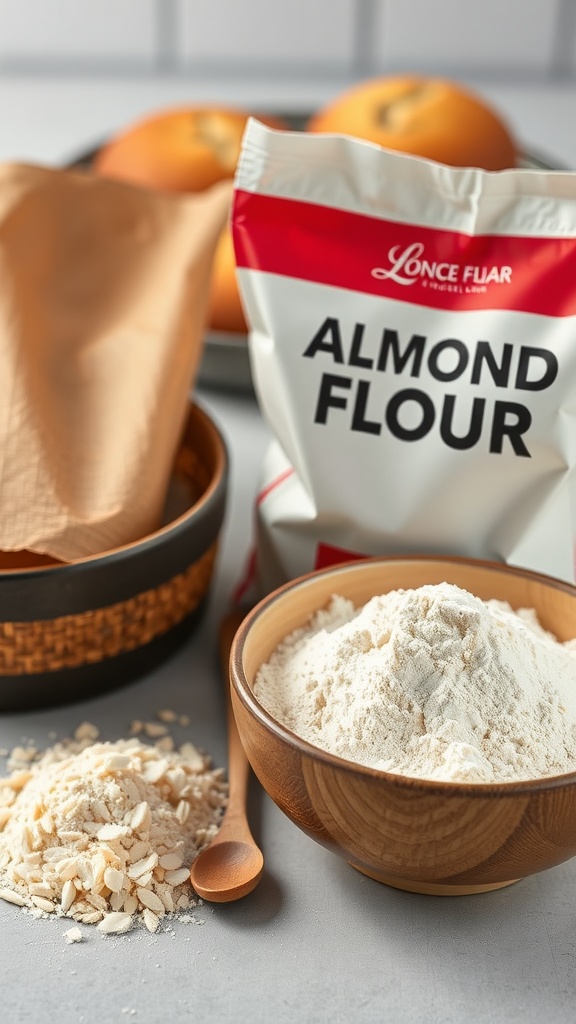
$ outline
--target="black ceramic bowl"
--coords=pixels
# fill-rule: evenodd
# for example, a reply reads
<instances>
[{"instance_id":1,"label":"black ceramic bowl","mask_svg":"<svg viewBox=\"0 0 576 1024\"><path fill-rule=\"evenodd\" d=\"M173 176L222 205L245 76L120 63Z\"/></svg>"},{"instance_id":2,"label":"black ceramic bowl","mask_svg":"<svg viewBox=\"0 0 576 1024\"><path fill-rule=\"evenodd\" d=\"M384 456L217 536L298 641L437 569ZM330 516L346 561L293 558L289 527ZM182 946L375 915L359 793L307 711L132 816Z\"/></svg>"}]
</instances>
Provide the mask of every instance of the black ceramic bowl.
<instances>
[{"instance_id":1,"label":"black ceramic bowl","mask_svg":"<svg viewBox=\"0 0 576 1024\"><path fill-rule=\"evenodd\" d=\"M52 563L40 557L5 553L0 559L0 711L19 710L82 699L131 681L164 660L188 634L200 615L211 581L217 546L225 511L228 473L228 458L224 439L206 412L191 404L172 474L162 527L140 540L106 552L69 563Z\"/></svg>"}]
</instances>

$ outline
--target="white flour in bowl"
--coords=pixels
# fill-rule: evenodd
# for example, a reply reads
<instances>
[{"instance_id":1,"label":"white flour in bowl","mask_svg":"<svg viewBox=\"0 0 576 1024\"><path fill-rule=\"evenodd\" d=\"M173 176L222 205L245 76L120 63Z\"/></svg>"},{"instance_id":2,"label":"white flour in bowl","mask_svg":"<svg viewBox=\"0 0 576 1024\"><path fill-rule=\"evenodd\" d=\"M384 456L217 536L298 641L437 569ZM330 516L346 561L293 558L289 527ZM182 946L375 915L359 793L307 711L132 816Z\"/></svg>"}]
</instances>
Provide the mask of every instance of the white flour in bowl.
<instances>
[{"instance_id":1,"label":"white flour in bowl","mask_svg":"<svg viewBox=\"0 0 576 1024\"><path fill-rule=\"evenodd\" d=\"M376 596L358 611L346 598L334 595L328 608L315 613L307 627L295 631L280 644L255 678L254 693L263 706L297 735L321 749L360 764L410 776L458 782L500 782L537 778L576 770L576 642L560 643L540 626L532 608L515 612L506 602L483 601L454 585L444 583Z\"/></svg>"}]
</instances>

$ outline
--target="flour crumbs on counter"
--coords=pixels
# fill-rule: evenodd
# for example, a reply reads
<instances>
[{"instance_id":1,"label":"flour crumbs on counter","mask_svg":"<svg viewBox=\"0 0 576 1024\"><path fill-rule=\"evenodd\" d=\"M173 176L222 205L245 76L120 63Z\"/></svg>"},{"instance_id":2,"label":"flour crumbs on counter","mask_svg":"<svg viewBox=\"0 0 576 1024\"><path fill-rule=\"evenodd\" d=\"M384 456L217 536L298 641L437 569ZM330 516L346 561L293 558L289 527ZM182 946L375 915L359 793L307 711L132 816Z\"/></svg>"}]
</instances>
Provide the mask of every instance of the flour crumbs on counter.
<instances>
[{"instance_id":1,"label":"flour crumbs on counter","mask_svg":"<svg viewBox=\"0 0 576 1024\"><path fill-rule=\"evenodd\" d=\"M328 608L318 611L309 623L286 638L259 671L254 683L255 696L274 717L314 746L356 763L407 776L458 782L504 782L530 779L576 771L576 653L574 641L562 643L541 627L532 608L515 611L506 602L482 600L454 585L444 583L375 596L359 610L345 597L334 596Z\"/></svg>"},{"instance_id":2,"label":"flour crumbs on counter","mask_svg":"<svg viewBox=\"0 0 576 1024\"><path fill-rule=\"evenodd\" d=\"M163 922L200 904L189 882L189 865L216 833L228 798L223 769L211 769L209 758L187 742L178 750L144 742L135 737L109 742L97 742L98 729L85 722L75 732L74 738L56 743L41 755L26 748L14 750L9 762L10 775L0 779L0 898L37 917L66 917L97 928L102 935L122 935L138 924L154 934ZM73 928L64 934L67 942L81 941Z\"/></svg>"}]
</instances>

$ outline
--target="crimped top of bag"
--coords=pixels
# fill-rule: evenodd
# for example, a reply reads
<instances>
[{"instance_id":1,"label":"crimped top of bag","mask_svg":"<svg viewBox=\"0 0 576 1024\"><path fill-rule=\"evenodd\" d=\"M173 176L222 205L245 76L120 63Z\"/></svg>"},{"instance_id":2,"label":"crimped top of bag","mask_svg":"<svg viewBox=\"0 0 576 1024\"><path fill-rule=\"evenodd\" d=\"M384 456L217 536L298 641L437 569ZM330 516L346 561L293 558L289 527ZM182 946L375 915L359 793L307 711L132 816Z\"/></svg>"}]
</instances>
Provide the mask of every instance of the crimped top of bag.
<instances>
[{"instance_id":1,"label":"crimped top of bag","mask_svg":"<svg viewBox=\"0 0 576 1024\"><path fill-rule=\"evenodd\" d=\"M315 203L381 218L416 221L423 226L448 228L473 234L498 234L517 233L527 236L539 236L544 230L548 236L569 237L576 234L576 172L517 168L500 171L453 167L420 157L385 149L373 143L344 135L273 130L251 117L247 123L234 184L236 189ZM550 220L550 199L564 200L561 217ZM447 200L450 205L449 217L446 208ZM520 206L515 200L521 196Z\"/></svg>"}]
</instances>

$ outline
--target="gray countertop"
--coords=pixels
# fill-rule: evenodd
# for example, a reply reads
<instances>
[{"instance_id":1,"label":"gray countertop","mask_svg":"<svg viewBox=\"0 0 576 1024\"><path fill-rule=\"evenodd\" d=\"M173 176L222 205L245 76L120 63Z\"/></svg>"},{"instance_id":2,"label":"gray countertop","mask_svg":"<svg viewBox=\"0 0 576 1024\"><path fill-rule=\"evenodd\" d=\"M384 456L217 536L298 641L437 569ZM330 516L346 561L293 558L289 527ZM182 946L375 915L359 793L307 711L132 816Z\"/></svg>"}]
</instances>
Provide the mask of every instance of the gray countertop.
<instances>
[{"instance_id":1,"label":"gray countertop","mask_svg":"<svg viewBox=\"0 0 576 1024\"><path fill-rule=\"evenodd\" d=\"M253 829L264 849L266 865L263 881L250 896L232 905L203 905L194 913L198 923L171 922L170 928L153 935L139 929L120 936L103 936L90 926L81 926L85 941L68 946L63 936L71 921L35 919L0 900L0 1020L9 1024L81 1024L186 1022L223 1024L308 1022L314 1024L529 1024L573 1022L576 1002L576 860L492 893L461 897L432 897L397 891L365 877L311 841L285 818L253 780L250 811ZM133 718L152 718L161 706L189 715L190 725L174 732L176 740L191 739L211 753L215 764L226 764L224 707L216 644L218 622L244 566L252 531L252 505L268 435L253 397L199 388L198 399L216 419L226 437L231 457L230 497L215 579L205 616L187 643L160 668L131 685L92 700L55 709L0 716L0 748L9 748L29 738L42 749L54 735L67 736L83 720L97 725L104 740L125 736ZM8 122L17 126L3 134L0 156L59 162L137 106L134 89L119 90L113 116L111 96L99 96L90 82L81 83L73 105L61 84L60 116L51 129L45 122L46 95L41 82L0 83L0 107L12 105ZM506 86L489 90L519 126L522 137L576 167L573 122L575 89L543 90ZM160 101L183 90L181 82L155 92ZM152 85L140 89L140 107L151 106ZM267 96L280 103L282 88ZM25 112L35 117L36 136ZM298 105L309 99L303 86ZM39 109L32 115L34 94Z\"/></svg>"}]
</instances>

